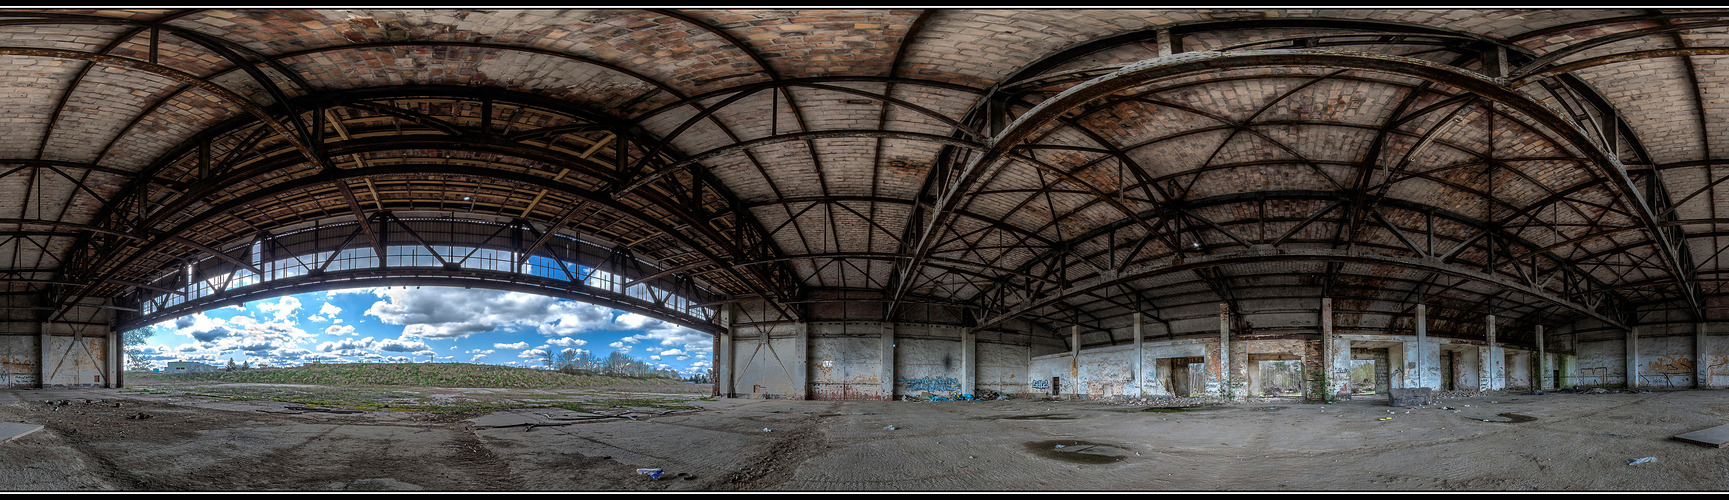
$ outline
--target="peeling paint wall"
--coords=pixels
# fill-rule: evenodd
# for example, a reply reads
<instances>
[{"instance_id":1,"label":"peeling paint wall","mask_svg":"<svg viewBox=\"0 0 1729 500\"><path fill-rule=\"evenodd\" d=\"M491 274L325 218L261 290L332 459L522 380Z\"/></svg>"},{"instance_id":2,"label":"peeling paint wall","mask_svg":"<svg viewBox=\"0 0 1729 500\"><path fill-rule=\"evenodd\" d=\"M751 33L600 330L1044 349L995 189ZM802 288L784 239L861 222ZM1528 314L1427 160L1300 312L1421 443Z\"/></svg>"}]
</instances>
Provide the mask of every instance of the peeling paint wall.
<instances>
[{"instance_id":1,"label":"peeling paint wall","mask_svg":"<svg viewBox=\"0 0 1729 500\"><path fill-rule=\"evenodd\" d=\"M1061 379L1060 395L1080 394L1090 398L1114 398L1133 394L1134 345L1120 345L1110 347L1083 349L1080 353L1079 362L1071 372L1071 355L1066 352L1032 357L1027 368L1028 382L1022 390L1037 394L1050 394L1050 380L1055 376ZM1216 338L1144 342L1142 349L1142 397L1168 397L1173 395L1171 358L1205 357L1212 360L1210 366L1217 367L1218 342ZM1195 392L1202 392L1203 388L1197 387Z\"/></svg>"},{"instance_id":2,"label":"peeling paint wall","mask_svg":"<svg viewBox=\"0 0 1729 500\"><path fill-rule=\"evenodd\" d=\"M959 328L927 325L901 325L896 327L895 392L899 395L917 395L924 393L935 396L954 396L960 394L963 363Z\"/></svg>"},{"instance_id":3,"label":"peeling paint wall","mask_svg":"<svg viewBox=\"0 0 1729 500\"><path fill-rule=\"evenodd\" d=\"M1625 342L1621 336L1597 340L1580 339L1576 351L1578 371L1574 382L1581 386L1619 385L1626 384Z\"/></svg>"},{"instance_id":4,"label":"peeling paint wall","mask_svg":"<svg viewBox=\"0 0 1729 500\"><path fill-rule=\"evenodd\" d=\"M806 392L803 382L807 368L805 352L800 348L801 342L794 337L803 326L789 324L763 328L769 335L767 340L756 334L755 328L743 329L734 337L735 361L735 388L739 397L752 398L804 399Z\"/></svg>"},{"instance_id":5,"label":"peeling paint wall","mask_svg":"<svg viewBox=\"0 0 1729 500\"><path fill-rule=\"evenodd\" d=\"M883 392L882 375L880 325L870 330L870 337L854 336L837 336L847 333L839 324L813 324L813 336L809 339L810 389L811 399L891 399Z\"/></svg>"},{"instance_id":6,"label":"peeling paint wall","mask_svg":"<svg viewBox=\"0 0 1729 500\"><path fill-rule=\"evenodd\" d=\"M1652 388L1693 388L1695 376L1694 347L1694 336L1686 336L1648 337L1639 337L1637 366L1640 386Z\"/></svg>"},{"instance_id":7,"label":"peeling paint wall","mask_svg":"<svg viewBox=\"0 0 1729 500\"><path fill-rule=\"evenodd\" d=\"M107 359L106 338L51 337L50 342L51 349L50 370L46 385L55 387L66 386L100 386L105 383L104 368Z\"/></svg>"},{"instance_id":8,"label":"peeling paint wall","mask_svg":"<svg viewBox=\"0 0 1729 500\"><path fill-rule=\"evenodd\" d=\"M0 337L0 389L21 389L36 388L38 380L38 370L37 361L40 351L38 347L39 336L6 335Z\"/></svg>"},{"instance_id":9,"label":"peeling paint wall","mask_svg":"<svg viewBox=\"0 0 1729 500\"><path fill-rule=\"evenodd\" d=\"M1532 356L1533 351L1518 349L1502 349L1504 358L1505 376L1505 390L1531 390Z\"/></svg>"},{"instance_id":10,"label":"peeling paint wall","mask_svg":"<svg viewBox=\"0 0 1729 500\"><path fill-rule=\"evenodd\" d=\"M1462 345L1445 345L1444 350L1452 354L1453 365L1450 376L1453 381L1453 390L1474 391L1480 388L1480 380L1478 368L1479 359L1476 346Z\"/></svg>"},{"instance_id":11,"label":"peeling paint wall","mask_svg":"<svg viewBox=\"0 0 1729 500\"><path fill-rule=\"evenodd\" d=\"M978 392L991 391L1010 394L1029 393L1028 375L1030 347L1017 345L977 342L975 346L978 361L975 368L978 377L974 387Z\"/></svg>"},{"instance_id":12,"label":"peeling paint wall","mask_svg":"<svg viewBox=\"0 0 1729 500\"><path fill-rule=\"evenodd\" d=\"M1029 382L1027 391L1031 393L1051 394L1050 382L1053 377L1061 378L1061 385L1059 394L1074 394L1076 390L1070 368L1070 356L1067 352L1033 357L1029 363L1028 372Z\"/></svg>"},{"instance_id":13,"label":"peeling paint wall","mask_svg":"<svg viewBox=\"0 0 1729 500\"><path fill-rule=\"evenodd\" d=\"M1090 399L1096 399L1120 397L1128 393L1127 389L1132 382L1134 370L1133 346L1117 346L1099 349L1083 350L1081 356L1074 388L1074 394L1084 394Z\"/></svg>"}]
</instances>

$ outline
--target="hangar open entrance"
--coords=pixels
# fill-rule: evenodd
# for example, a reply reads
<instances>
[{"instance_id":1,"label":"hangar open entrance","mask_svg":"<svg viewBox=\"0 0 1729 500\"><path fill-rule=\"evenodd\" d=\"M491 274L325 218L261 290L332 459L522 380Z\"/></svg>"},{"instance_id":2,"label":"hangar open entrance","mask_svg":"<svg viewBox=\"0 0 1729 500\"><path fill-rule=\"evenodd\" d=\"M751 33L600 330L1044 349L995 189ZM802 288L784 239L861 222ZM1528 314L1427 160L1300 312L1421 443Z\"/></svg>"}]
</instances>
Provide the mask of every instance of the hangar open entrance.
<instances>
[{"instance_id":1,"label":"hangar open entrance","mask_svg":"<svg viewBox=\"0 0 1729 500\"><path fill-rule=\"evenodd\" d=\"M1287 353L1258 353L1248 355L1248 381L1249 395L1257 397L1289 397L1302 396L1304 391L1303 374L1303 360L1299 355Z\"/></svg>"},{"instance_id":2,"label":"hangar open entrance","mask_svg":"<svg viewBox=\"0 0 1729 500\"><path fill-rule=\"evenodd\" d=\"M1189 397L1205 395L1207 359L1203 357L1177 357L1158 360L1166 374L1168 384L1172 395L1179 397Z\"/></svg>"},{"instance_id":3,"label":"hangar open entrance","mask_svg":"<svg viewBox=\"0 0 1729 500\"><path fill-rule=\"evenodd\" d=\"M1393 379L1403 376L1400 370L1394 366L1391 360L1400 358L1394 353L1404 347L1399 342L1376 342L1354 341L1351 344L1351 360L1349 368L1350 387L1352 395L1365 395L1386 394L1393 386Z\"/></svg>"},{"instance_id":4,"label":"hangar open entrance","mask_svg":"<svg viewBox=\"0 0 1729 500\"><path fill-rule=\"evenodd\" d=\"M257 236L173 270L120 302L137 310L121 313L119 325L123 331L202 311L291 294L347 288L394 286L444 286L526 292L594 304L643 315L709 333L717 331L714 301L715 294L684 276L671 276L636 257L627 249L567 235L548 235L526 222L402 216L383 211L363 225L352 221L324 221Z\"/></svg>"}]
</instances>

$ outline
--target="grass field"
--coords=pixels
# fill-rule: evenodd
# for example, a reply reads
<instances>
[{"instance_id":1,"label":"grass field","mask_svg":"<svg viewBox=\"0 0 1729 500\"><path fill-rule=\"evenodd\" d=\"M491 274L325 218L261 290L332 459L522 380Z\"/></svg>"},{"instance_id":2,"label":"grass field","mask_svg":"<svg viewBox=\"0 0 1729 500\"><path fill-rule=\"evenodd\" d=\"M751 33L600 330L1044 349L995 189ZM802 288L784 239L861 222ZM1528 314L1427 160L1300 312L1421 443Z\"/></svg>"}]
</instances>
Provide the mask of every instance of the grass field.
<instances>
[{"instance_id":1,"label":"grass field","mask_svg":"<svg viewBox=\"0 0 1729 500\"><path fill-rule=\"evenodd\" d=\"M462 415L524 407L558 407L581 411L605 409L647 408L673 410L697 408L681 404L706 397L709 386L662 378L640 378L566 374L555 371L464 363L421 363L369 364L322 364L297 367L172 374L128 372L125 384L128 390L151 393L200 396L239 401L260 400L289 402L303 405L368 410L416 411L452 415ZM658 393L646 398L640 393ZM460 391L465 388L488 391Z\"/></svg>"},{"instance_id":2,"label":"grass field","mask_svg":"<svg viewBox=\"0 0 1729 500\"><path fill-rule=\"evenodd\" d=\"M583 389L622 385L675 387L688 385L683 381L660 378L636 378L590 375L571 375L547 370L467 363L348 363L344 364L319 364L288 368L269 368L245 370L171 374L130 372L126 374L128 385L146 385L181 382L206 383L247 383L320 385L344 387L365 386L385 386L477 388Z\"/></svg>"}]
</instances>

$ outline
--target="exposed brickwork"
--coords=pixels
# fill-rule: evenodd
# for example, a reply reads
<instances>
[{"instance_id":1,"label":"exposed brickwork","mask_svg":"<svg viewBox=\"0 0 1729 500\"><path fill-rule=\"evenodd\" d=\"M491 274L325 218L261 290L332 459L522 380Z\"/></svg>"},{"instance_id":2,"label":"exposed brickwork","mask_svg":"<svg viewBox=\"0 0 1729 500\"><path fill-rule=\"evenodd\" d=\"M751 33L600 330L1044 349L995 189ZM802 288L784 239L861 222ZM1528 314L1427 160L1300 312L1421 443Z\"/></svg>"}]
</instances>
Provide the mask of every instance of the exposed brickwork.
<instances>
[{"instance_id":1,"label":"exposed brickwork","mask_svg":"<svg viewBox=\"0 0 1729 500\"><path fill-rule=\"evenodd\" d=\"M6 134L0 134L0 158L34 158L40 148L42 139L58 99L65 91L68 82L83 64L68 60L17 56L0 56L0 76L6 80L6 92L0 95L0 104L6 111L0 122L5 124Z\"/></svg>"},{"instance_id":2,"label":"exposed brickwork","mask_svg":"<svg viewBox=\"0 0 1729 500\"><path fill-rule=\"evenodd\" d=\"M1663 163L1702 159L1704 152L1699 138L1703 133L1696 118L1698 108L1693 102L1695 90L1685 79L1682 63L1675 59L1653 59L1582 70L1579 74L1593 81L1601 81L1595 87L1619 110L1644 143L1653 160Z\"/></svg>"},{"instance_id":3,"label":"exposed brickwork","mask_svg":"<svg viewBox=\"0 0 1729 500\"><path fill-rule=\"evenodd\" d=\"M883 10L849 9L801 11L772 10L754 11L688 11L684 13L707 24L724 30L745 42L751 50L763 57L784 77L855 75L887 75L896 48L917 14L914 10Z\"/></svg>"},{"instance_id":4,"label":"exposed brickwork","mask_svg":"<svg viewBox=\"0 0 1729 500\"><path fill-rule=\"evenodd\" d=\"M162 154L186 139L223 120L241 113L238 109L222 104L221 98L201 89L192 89L178 95L166 105L160 106L118 137L105 156L96 160L102 164L131 169L136 169L148 164Z\"/></svg>"},{"instance_id":5,"label":"exposed brickwork","mask_svg":"<svg viewBox=\"0 0 1729 500\"><path fill-rule=\"evenodd\" d=\"M155 102L182 88L180 84L165 77L148 75L112 66L100 65L89 71L67 101L43 153L43 158L79 162L91 162L121 131L127 124Z\"/></svg>"}]
</instances>

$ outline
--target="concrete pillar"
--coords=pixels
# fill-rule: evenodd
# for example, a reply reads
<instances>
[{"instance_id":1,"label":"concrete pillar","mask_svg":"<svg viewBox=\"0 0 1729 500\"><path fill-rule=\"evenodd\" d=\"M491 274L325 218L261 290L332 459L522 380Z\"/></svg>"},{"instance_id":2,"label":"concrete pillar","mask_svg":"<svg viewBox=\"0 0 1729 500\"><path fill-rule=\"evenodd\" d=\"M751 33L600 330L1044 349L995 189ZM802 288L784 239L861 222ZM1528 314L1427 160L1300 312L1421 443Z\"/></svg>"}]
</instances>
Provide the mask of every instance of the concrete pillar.
<instances>
[{"instance_id":1,"label":"concrete pillar","mask_svg":"<svg viewBox=\"0 0 1729 500\"><path fill-rule=\"evenodd\" d=\"M1538 391L1549 388L1542 380L1549 375L1549 356L1547 356L1547 349L1544 349L1544 344L1547 340L1542 337L1542 325L1537 325L1537 362L1533 363L1537 366L1537 375L1530 377L1530 384Z\"/></svg>"},{"instance_id":2,"label":"concrete pillar","mask_svg":"<svg viewBox=\"0 0 1729 500\"><path fill-rule=\"evenodd\" d=\"M809 399L809 375L810 367L808 362L809 356L809 337L812 326L808 323L797 323L795 327L795 331L793 351L794 359L790 361L784 361L794 377L793 386L798 393L790 395L792 399L802 400Z\"/></svg>"},{"instance_id":3,"label":"concrete pillar","mask_svg":"<svg viewBox=\"0 0 1729 500\"><path fill-rule=\"evenodd\" d=\"M1638 327L1630 327L1627 332L1625 339L1626 386L1629 388L1635 388L1639 386L1639 372L1637 362L1638 354L1637 345Z\"/></svg>"},{"instance_id":4,"label":"concrete pillar","mask_svg":"<svg viewBox=\"0 0 1729 500\"><path fill-rule=\"evenodd\" d=\"M882 394L889 400L894 400L896 396L894 392L895 384L895 352L896 348L894 324L886 321L882 326L882 338L880 355L881 365L879 378L882 386Z\"/></svg>"},{"instance_id":5,"label":"concrete pillar","mask_svg":"<svg viewBox=\"0 0 1729 500\"><path fill-rule=\"evenodd\" d=\"M1071 395L1078 389L1078 360L1080 349L1080 328L1078 324L1071 327L1071 366L1070 379L1071 389L1067 389Z\"/></svg>"},{"instance_id":6,"label":"concrete pillar","mask_svg":"<svg viewBox=\"0 0 1729 500\"><path fill-rule=\"evenodd\" d=\"M1504 388L1505 380L1504 360L1500 350L1496 345L1496 315L1487 315L1485 326L1485 332L1486 344L1478 348L1478 382L1479 390L1484 391L1496 390Z\"/></svg>"},{"instance_id":7,"label":"concrete pillar","mask_svg":"<svg viewBox=\"0 0 1729 500\"><path fill-rule=\"evenodd\" d=\"M1404 369L1406 369L1406 388L1431 388L1426 384L1425 376L1428 372L1427 368L1438 363L1428 363L1423 357L1428 349L1428 306L1424 304L1416 304L1416 344L1404 350Z\"/></svg>"},{"instance_id":8,"label":"concrete pillar","mask_svg":"<svg viewBox=\"0 0 1729 500\"><path fill-rule=\"evenodd\" d=\"M1208 394L1221 394L1228 389L1231 382L1230 348L1229 336L1230 332L1230 312L1228 303L1219 303L1219 338L1218 371L1210 377L1207 390Z\"/></svg>"},{"instance_id":9,"label":"concrete pillar","mask_svg":"<svg viewBox=\"0 0 1729 500\"><path fill-rule=\"evenodd\" d=\"M977 362L976 343L976 333L969 329L962 332L961 394L976 394L976 366Z\"/></svg>"},{"instance_id":10,"label":"concrete pillar","mask_svg":"<svg viewBox=\"0 0 1729 500\"><path fill-rule=\"evenodd\" d=\"M1160 57L1171 56L1174 52L1173 38L1169 29L1161 29L1156 32L1157 51Z\"/></svg>"},{"instance_id":11,"label":"concrete pillar","mask_svg":"<svg viewBox=\"0 0 1729 500\"><path fill-rule=\"evenodd\" d=\"M107 388L117 388L118 375L122 366L119 361L123 352L121 348L120 335L112 329L108 329L106 339L106 343L108 355L105 365L106 369L104 375L103 386Z\"/></svg>"},{"instance_id":12,"label":"concrete pillar","mask_svg":"<svg viewBox=\"0 0 1729 500\"><path fill-rule=\"evenodd\" d=\"M1134 316L1133 324L1134 346L1134 353L1133 364L1134 372L1131 379L1132 385L1130 396L1138 398L1143 396L1143 385L1145 381L1144 373L1143 326L1143 317L1138 311Z\"/></svg>"},{"instance_id":13,"label":"concrete pillar","mask_svg":"<svg viewBox=\"0 0 1729 500\"><path fill-rule=\"evenodd\" d=\"M39 335L40 355L38 358L38 388L49 388L50 377L53 373L52 356L51 357L52 346L50 333L52 328L51 323L42 323L39 327Z\"/></svg>"},{"instance_id":14,"label":"concrete pillar","mask_svg":"<svg viewBox=\"0 0 1729 500\"><path fill-rule=\"evenodd\" d=\"M1349 373L1351 362L1349 343L1334 333L1332 298L1322 298L1319 324L1321 332L1324 353L1327 388L1328 395L1349 397Z\"/></svg>"},{"instance_id":15,"label":"concrete pillar","mask_svg":"<svg viewBox=\"0 0 1729 500\"><path fill-rule=\"evenodd\" d=\"M1694 388L1710 388L1712 382L1709 367L1709 351L1707 347L1707 332L1705 322L1695 323L1694 363L1695 367Z\"/></svg>"},{"instance_id":16,"label":"concrete pillar","mask_svg":"<svg viewBox=\"0 0 1729 500\"><path fill-rule=\"evenodd\" d=\"M737 394L734 385L733 369L735 353L733 346L733 325L731 312L732 304L723 304L719 312L721 325L726 329L717 334L718 340L717 352L715 354L715 379L716 389L721 397L732 398Z\"/></svg>"}]
</instances>

